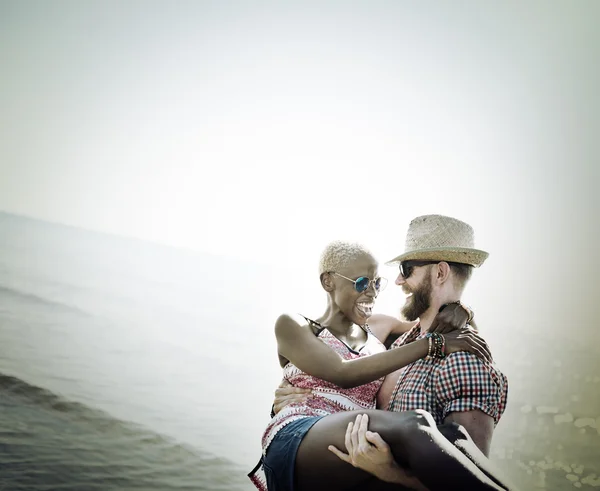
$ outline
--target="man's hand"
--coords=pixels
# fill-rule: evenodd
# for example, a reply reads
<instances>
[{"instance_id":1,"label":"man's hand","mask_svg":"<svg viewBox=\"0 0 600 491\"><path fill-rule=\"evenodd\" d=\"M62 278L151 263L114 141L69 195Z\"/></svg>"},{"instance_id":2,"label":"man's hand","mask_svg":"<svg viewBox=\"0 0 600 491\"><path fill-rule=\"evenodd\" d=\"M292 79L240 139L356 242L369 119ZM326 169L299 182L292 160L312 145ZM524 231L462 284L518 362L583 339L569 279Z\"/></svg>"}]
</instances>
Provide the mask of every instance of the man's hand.
<instances>
[{"instance_id":1,"label":"man's hand","mask_svg":"<svg viewBox=\"0 0 600 491\"><path fill-rule=\"evenodd\" d=\"M298 388L293 386L286 380L282 380L281 384L278 387L275 392L275 398L273 408L274 413L276 414L287 405L293 403L306 401L311 395L312 391L309 389Z\"/></svg>"},{"instance_id":2,"label":"man's hand","mask_svg":"<svg viewBox=\"0 0 600 491\"><path fill-rule=\"evenodd\" d=\"M387 482L401 484L411 489L422 491L427 491L423 484L404 469L399 466L394 459L389 446L378 433L368 431L368 415L358 415L354 423L349 422L345 436L345 443L348 454L341 451L331 444L328 449L342 460L375 476L379 479Z\"/></svg>"}]
</instances>

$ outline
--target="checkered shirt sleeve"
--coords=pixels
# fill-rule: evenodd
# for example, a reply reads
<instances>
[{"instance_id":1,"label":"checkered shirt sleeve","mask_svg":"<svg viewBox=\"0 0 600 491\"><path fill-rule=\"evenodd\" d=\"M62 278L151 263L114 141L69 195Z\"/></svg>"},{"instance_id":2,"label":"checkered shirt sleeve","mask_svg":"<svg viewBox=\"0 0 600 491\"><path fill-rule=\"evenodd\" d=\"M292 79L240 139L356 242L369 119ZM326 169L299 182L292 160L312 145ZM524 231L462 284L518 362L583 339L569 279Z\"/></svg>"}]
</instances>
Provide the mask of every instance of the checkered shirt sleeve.
<instances>
[{"instance_id":1,"label":"checkered shirt sleeve","mask_svg":"<svg viewBox=\"0 0 600 491\"><path fill-rule=\"evenodd\" d=\"M438 405L442 408L442 420L451 412L462 412L477 409L492 417L496 426L506 407L508 388L508 381L505 375L492 364L486 362L467 352L457 352L449 355L442 362L435 381L435 388Z\"/></svg>"}]
</instances>

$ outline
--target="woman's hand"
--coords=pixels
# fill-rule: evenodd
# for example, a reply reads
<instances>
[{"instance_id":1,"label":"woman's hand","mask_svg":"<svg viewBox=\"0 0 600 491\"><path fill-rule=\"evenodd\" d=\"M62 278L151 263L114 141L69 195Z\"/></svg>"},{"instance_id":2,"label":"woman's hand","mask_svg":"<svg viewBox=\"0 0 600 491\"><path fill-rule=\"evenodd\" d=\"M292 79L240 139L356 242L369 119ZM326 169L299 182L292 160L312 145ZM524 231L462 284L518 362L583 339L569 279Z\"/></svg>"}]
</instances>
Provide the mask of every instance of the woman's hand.
<instances>
[{"instance_id":1,"label":"woman's hand","mask_svg":"<svg viewBox=\"0 0 600 491\"><path fill-rule=\"evenodd\" d=\"M328 449L342 460L354 466L372 474L382 481L400 484L415 490L428 491L420 481L398 465L394 459L389 446L378 433L368 431L368 415L357 415L355 422L348 424L345 436L345 443L348 454L341 451L331 444Z\"/></svg>"},{"instance_id":2,"label":"woman's hand","mask_svg":"<svg viewBox=\"0 0 600 491\"><path fill-rule=\"evenodd\" d=\"M468 320L471 314L462 304L452 303L445 306L442 311L436 315L429 329L429 332L436 332L441 334L445 334L465 327Z\"/></svg>"},{"instance_id":3,"label":"woman's hand","mask_svg":"<svg viewBox=\"0 0 600 491\"><path fill-rule=\"evenodd\" d=\"M467 327L462 329L445 334L443 336L445 340L445 354L449 354L460 351L466 351L474 354L480 358L489 362L493 361L491 352L485 340L477 334L475 330Z\"/></svg>"}]
</instances>

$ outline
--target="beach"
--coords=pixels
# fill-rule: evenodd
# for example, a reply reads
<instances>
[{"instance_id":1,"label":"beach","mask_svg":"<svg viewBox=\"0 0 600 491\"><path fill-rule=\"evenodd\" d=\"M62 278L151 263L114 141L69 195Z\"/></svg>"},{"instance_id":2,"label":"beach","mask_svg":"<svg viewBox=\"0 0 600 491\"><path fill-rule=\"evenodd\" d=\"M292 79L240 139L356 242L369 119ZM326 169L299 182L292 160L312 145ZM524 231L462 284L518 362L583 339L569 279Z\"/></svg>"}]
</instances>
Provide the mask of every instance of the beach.
<instances>
[{"instance_id":1,"label":"beach","mask_svg":"<svg viewBox=\"0 0 600 491\"><path fill-rule=\"evenodd\" d=\"M184 251L137 240L96 233L0 213L0 490L97 490L253 489L246 476L260 456L260 436L268 420L274 389L279 379L272 325L283 298L275 278L278 272L262 265ZM524 332L525 343L514 344L499 337L493 345L497 360L510 381L508 408L495 433L491 458L523 489L563 489L600 487L600 374L597 370L598 346L575 336L566 347L552 331L542 339Z\"/></svg>"}]
</instances>

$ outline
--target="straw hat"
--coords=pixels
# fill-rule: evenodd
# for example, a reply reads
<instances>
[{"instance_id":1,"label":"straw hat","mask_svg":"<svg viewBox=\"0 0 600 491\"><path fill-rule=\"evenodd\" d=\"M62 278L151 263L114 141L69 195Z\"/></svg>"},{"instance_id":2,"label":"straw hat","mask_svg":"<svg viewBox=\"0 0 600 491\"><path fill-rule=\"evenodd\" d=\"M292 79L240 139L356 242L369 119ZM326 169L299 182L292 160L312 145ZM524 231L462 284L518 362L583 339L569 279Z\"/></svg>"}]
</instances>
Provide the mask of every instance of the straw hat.
<instances>
[{"instance_id":1,"label":"straw hat","mask_svg":"<svg viewBox=\"0 0 600 491\"><path fill-rule=\"evenodd\" d=\"M466 223L451 217L439 215L426 215L418 217L411 221L407 233L404 253L387 262L388 265L408 260L435 260L462 263L478 267L482 264L488 256L487 252L474 248L474 232L472 227Z\"/></svg>"}]
</instances>

